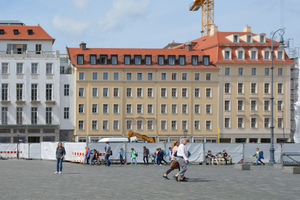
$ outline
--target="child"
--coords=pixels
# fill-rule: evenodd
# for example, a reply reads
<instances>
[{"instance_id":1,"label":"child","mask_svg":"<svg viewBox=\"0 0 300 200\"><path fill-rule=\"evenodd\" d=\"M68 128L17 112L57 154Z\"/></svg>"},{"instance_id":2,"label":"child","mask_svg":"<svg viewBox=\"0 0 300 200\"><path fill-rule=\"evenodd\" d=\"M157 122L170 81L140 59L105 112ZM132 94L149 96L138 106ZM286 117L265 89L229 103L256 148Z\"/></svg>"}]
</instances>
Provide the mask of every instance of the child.
<instances>
[{"instance_id":1,"label":"child","mask_svg":"<svg viewBox=\"0 0 300 200\"><path fill-rule=\"evenodd\" d=\"M169 156L169 161L171 161L172 150L170 146L167 154L168 158Z\"/></svg>"},{"instance_id":2,"label":"child","mask_svg":"<svg viewBox=\"0 0 300 200\"><path fill-rule=\"evenodd\" d=\"M264 165L266 164L262 162L261 159L264 159L263 152L264 151L259 151L259 148L256 148L256 153L252 156L250 157L254 157L254 155L257 159L256 163L256 167L258 165L258 161L259 161Z\"/></svg>"},{"instance_id":3,"label":"child","mask_svg":"<svg viewBox=\"0 0 300 200\"><path fill-rule=\"evenodd\" d=\"M124 163L125 153L122 147L119 152L120 160L120 166ZM126 165L127 165L126 161L125 164Z\"/></svg>"},{"instance_id":4,"label":"child","mask_svg":"<svg viewBox=\"0 0 300 200\"><path fill-rule=\"evenodd\" d=\"M131 148L131 165L133 165L133 161L135 161L135 165L137 165L137 159L136 161L137 153L138 152L134 151L134 148Z\"/></svg>"},{"instance_id":5,"label":"child","mask_svg":"<svg viewBox=\"0 0 300 200\"><path fill-rule=\"evenodd\" d=\"M188 159L191 155L191 154L188 150ZM190 162L188 160L187 165L188 166L190 166Z\"/></svg>"}]
</instances>

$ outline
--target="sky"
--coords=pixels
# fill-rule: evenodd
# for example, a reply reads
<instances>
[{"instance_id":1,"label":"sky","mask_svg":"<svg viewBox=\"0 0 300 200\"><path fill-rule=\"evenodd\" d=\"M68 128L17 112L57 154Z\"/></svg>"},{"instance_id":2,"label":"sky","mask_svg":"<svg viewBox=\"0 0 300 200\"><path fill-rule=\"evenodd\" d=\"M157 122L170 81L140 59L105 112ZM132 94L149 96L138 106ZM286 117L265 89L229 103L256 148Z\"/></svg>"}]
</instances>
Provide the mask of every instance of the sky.
<instances>
[{"instance_id":1,"label":"sky","mask_svg":"<svg viewBox=\"0 0 300 200\"><path fill-rule=\"evenodd\" d=\"M201 14L200 10L196 12L190 12L189 8L194 0L15 0L11 1L1 0L0 15L0 20L19 20L27 25L35 25L40 24L50 35L56 39L52 50L59 50L64 52L66 46L71 47L78 47L81 42L87 43L87 48L162 48L173 41L178 42L186 42L201 37ZM292 39L290 45L294 42L294 47L300 47L299 28L297 24L300 20L300 0L215 0L215 23L218 27L219 31L241 32L244 26L248 25L252 27L252 32L257 34L266 33L269 38L271 33L283 27L285 28L284 40ZM276 39L279 40L278 33Z\"/></svg>"}]
</instances>

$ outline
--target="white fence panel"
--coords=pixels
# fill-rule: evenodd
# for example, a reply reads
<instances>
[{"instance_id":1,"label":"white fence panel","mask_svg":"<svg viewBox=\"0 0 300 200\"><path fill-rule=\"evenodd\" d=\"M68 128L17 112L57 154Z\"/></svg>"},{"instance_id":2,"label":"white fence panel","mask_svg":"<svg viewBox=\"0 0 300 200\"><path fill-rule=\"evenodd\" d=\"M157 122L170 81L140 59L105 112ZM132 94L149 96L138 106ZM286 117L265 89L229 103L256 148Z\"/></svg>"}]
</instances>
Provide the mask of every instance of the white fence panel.
<instances>
[{"instance_id":1,"label":"white fence panel","mask_svg":"<svg viewBox=\"0 0 300 200\"><path fill-rule=\"evenodd\" d=\"M41 143L33 143L31 144L30 145L30 153L29 151L30 155L30 158L35 159L41 159Z\"/></svg>"},{"instance_id":2,"label":"white fence panel","mask_svg":"<svg viewBox=\"0 0 300 200\"><path fill-rule=\"evenodd\" d=\"M264 152L264 159L262 160L264 163L268 163L270 158L270 144L268 143L262 144L264 143L254 143L256 144L250 143L245 143L244 156L244 162L247 162L256 163L256 158L254 157L250 157L256 153L256 148L259 148L259 150ZM278 163L280 162L281 152L281 145L279 144L274 144L275 154L275 162Z\"/></svg>"},{"instance_id":3,"label":"white fence panel","mask_svg":"<svg viewBox=\"0 0 300 200\"><path fill-rule=\"evenodd\" d=\"M125 152L125 143L110 143L111 149L113 154L112 155L111 157L110 155L110 159L118 159L119 157L119 155L118 154L120 149L123 148ZM105 152L104 148L106 144L104 143L89 143L88 146L91 150L94 149L95 149L101 153L105 153ZM126 158L126 153L125 155L125 160Z\"/></svg>"},{"instance_id":4,"label":"white fence panel","mask_svg":"<svg viewBox=\"0 0 300 200\"><path fill-rule=\"evenodd\" d=\"M22 158L26 158L24 159L29 158L28 149L29 144L27 143L20 143L20 147L19 145L20 150L18 151L22 152Z\"/></svg>"},{"instance_id":5,"label":"white fence panel","mask_svg":"<svg viewBox=\"0 0 300 200\"><path fill-rule=\"evenodd\" d=\"M83 142L77 143L67 142L63 144L64 147L66 152L66 156L65 156L64 160L71 161L72 161L72 152L84 152L85 150L86 143L81 143Z\"/></svg>"},{"instance_id":6,"label":"white fence panel","mask_svg":"<svg viewBox=\"0 0 300 200\"><path fill-rule=\"evenodd\" d=\"M190 151L191 155L189 159L190 162L203 162L203 144L201 143L189 143L185 146L187 146L188 151Z\"/></svg>"},{"instance_id":7,"label":"white fence panel","mask_svg":"<svg viewBox=\"0 0 300 200\"><path fill-rule=\"evenodd\" d=\"M283 152L293 152L297 153L295 152L300 152L300 144L292 144L294 143L287 144L289 143L284 143L282 149L283 147Z\"/></svg>"},{"instance_id":8,"label":"white fence panel","mask_svg":"<svg viewBox=\"0 0 300 200\"><path fill-rule=\"evenodd\" d=\"M42 142L41 145L41 159L45 159L54 160L56 159L56 156L55 155L58 142Z\"/></svg>"},{"instance_id":9,"label":"white fence panel","mask_svg":"<svg viewBox=\"0 0 300 200\"><path fill-rule=\"evenodd\" d=\"M243 158L243 144L229 143L205 143L205 155L207 155L209 149L210 150L211 150L213 155L217 155L215 154L219 152L217 151L221 151L222 154L223 150L226 150L229 156L231 156L233 164L234 163L236 163L242 160Z\"/></svg>"},{"instance_id":10,"label":"white fence panel","mask_svg":"<svg viewBox=\"0 0 300 200\"><path fill-rule=\"evenodd\" d=\"M127 143L126 156L126 160L129 164L131 161L131 148L134 148L135 152L136 150L138 154L137 161L139 163L143 163L143 146L145 146L149 149L150 155L156 151L156 148L160 148L164 150L165 149L164 144L165 143ZM149 162L151 162L151 158L149 158Z\"/></svg>"}]
</instances>

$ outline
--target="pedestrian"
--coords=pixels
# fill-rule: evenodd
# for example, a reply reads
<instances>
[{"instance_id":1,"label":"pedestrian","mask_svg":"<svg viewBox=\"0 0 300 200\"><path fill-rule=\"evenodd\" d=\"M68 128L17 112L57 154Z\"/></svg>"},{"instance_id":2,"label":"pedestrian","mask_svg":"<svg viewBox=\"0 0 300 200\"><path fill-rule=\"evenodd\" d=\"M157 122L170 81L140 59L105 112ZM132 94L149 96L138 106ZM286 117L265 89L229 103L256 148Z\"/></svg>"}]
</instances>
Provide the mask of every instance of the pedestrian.
<instances>
[{"instance_id":1,"label":"pedestrian","mask_svg":"<svg viewBox=\"0 0 300 200\"><path fill-rule=\"evenodd\" d=\"M256 153L252 156L250 157L254 157L255 156L257 160L256 163L256 167L258 164L258 162L260 162L264 165L265 165L264 161L263 163L261 159L264 159L263 152L264 151L259 151L259 148L256 148Z\"/></svg>"},{"instance_id":2,"label":"pedestrian","mask_svg":"<svg viewBox=\"0 0 300 200\"><path fill-rule=\"evenodd\" d=\"M165 177L168 181L169 179L167 176L169 173L175 169L179 169L179 166L177 160L176 162L176 157L174 155L176 151L177 153L178 145L179 147L179 142L177 141L173 141L172 146L170 147L172 150L172 152L170 156L171 160L171 164L170 169L169 168L163 176L164 179Z\"/></svg>"},{"instance_id":3,"label":"pedestrian","mask_svg":"<svg viewBox=\"0 0 300 200\"><path fill-rule=\"evenodd\" d=\"M189 161L188 158L188 151L185 145L188 143L187 139L185 138L181 140L181 143L178 148L177 153L177 159L176 159L179 165L180 169L179 173L177 173L174 177L175 180L178 181L186 182L189 180L184 176L187 169L187 162ZM178 179L179 175L182 178Z\"/></svg>"},{"instance_id":4,"label":"pedestrian","mask_svg":"<svg viewBox=\"0 0 300 200\"><path fill-rule=\"evenodd\" d=\"M148 160L149 154L149 150L148 147L147 149L145 145L143 148L143 157L144 165L148 165L149 164Z\"/></svg>"},{"instance_id":5,"label":"pedestrian","mask_svg":"<svg viewBox=\"0 0 300 200\"><path fill-rule=\"evenodd\" d=\"M138 155L136 151L135 152L134 148L131 148L131 165L133 165L133 161L135 161L135 165L137 165L137 161L136 158Z\"/></svg>"},{"instance_id":6,"label":"pedestrian","mask_svg":"<svg viewBox=\"0 0 300 200\"><path fill-rule=\"evenodd\" d=\"M88 159L87 158L87 154L89 149L86 145L85 150L84 156L84 160L83 164L86 164Z\"/></svg>"},{"instance_id":7,"label":"pedestrian","mask_svg":"<svg viewBox=\"0 0 300 200\"><path fill-rule=\"evenodd\" d=\"M155 164L159 165L158 164L157 159L157 154L159 150L159 148L157 148L155 152Z\"/></svg>"},{"instance_id":8,"label":"pedestrian","mask_svg":"<svg viewBox=\"0 0 300 200\"><path fill-rule=\"evenodd\" d=\"M163 154L162 150L159 148L157 154L157 164L158 166L162 166Z\"/></svg>"},{"instance_id":9,"label":"pedestrian","mask_svg":"<svg viewBox=\"0 0 300 200\"><path fill-rule=\"evenodd\" d=\"M111 147L109 143L110 142L106 142L106 144L104 148L105 152L105 160L107 165L105 166L110 166L110 164L111 164L109 159L110 155L112 155Z\"/></svg>"},{"instance_id":10,"label":"pedestrian","mask_svg":"<svg viewBox=\"0 0 300 200\"><path fill-rule=\"evenodd\" d=\"M168 158L169 156L169 161L171 161L172 157L171 159L172 152L172 148L170 146L167 154Z\"/></svg>"},{"instance_id":11,"label":"pedestrian","mask_svg":"<svg viewBox=\"0 0 300 200\"><path fill-rule=\"evenodd\" d=\"M166 154L166 152L160 148L159 147L159 152L160 150L163 154L162 161L166 162L164 163L167 164L168 164L164 158L165 158Z\"/></svg>"},{"instance_id":12,"label":"pedestrian","mask_svg":"<svg viewBox=\"0 0 300 200\"><path fill-rule=\"evenodd\" d=\"M120 162L120 166L125 163L126 166L127 164L124 160L125 156L125 152L122 147L119 152Z\"/></svg>"},{"instance_id":13,"label":"pedestrian","mask_svg":"<svg viewBox=\"0 0 300 200\"><path fill-rule=\"evenodd\" d=\"M55 174L61 174L62 172L62 165L63 159L66 154L65 148L63 147L61 141L60 143L59 141L58 146L56 150L56 156L57 172L56 170Z\"/></svg>"}]
</instances>

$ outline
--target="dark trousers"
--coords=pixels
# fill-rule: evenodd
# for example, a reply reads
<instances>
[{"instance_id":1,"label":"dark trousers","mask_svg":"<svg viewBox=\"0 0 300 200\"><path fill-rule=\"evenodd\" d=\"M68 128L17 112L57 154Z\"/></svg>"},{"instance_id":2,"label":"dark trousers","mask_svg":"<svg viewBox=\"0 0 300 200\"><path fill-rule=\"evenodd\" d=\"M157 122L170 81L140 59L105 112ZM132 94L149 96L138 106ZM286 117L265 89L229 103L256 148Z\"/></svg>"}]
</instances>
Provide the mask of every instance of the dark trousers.
<instances>
[{"instance_id":1,"label":"dark trousers","mask_svg":"<svg viewBox=\"0 0 300 200\"><path fill-rule=\"evenodd\" d=\"M167 164L168 164L164 159L163 157L162 161L166 162L164 163Z\"/></svg>"},{"instance_id":2,"label":"dark trousers","mask_svg":"<svg viewBox=\"0 0 300 200\"><path fill-rule=\"evenodd\" d=\"M124 161L123 156L120 155L120 164L124 164Z\"/></svg>"},{"instance_id":3,"label":"dark trousers","mask_svg":"<svg viewBox=\"0 0 300 200\"><path fill-rule=\"evenodd\" d=\"M162 159L157 159L157 164L160 165L161 165L162 161Z\"/></svg>"},{"instance_id":4,"label":"dark trousers","mask_svg":"<svg viewBox=\"0 0 300 200\"><path fill-rule=\"evenodd\" d=\"M224 157L224 159L227 166L227 160L228 162L227 158Z\"/></svg>"},{"instance_id":5,"label":"dark trousers","mask_svg":"<svg viewBox=\"0 0 300 200\"><path fill-rule=\"evenodd\" d=\"M105 160L107 164L107 166L110 166L110 162L109 159L110 154L106 154L105 156Z\"/></svg>"},{"instance_id":6,"label":"dark trousers","mask_svg":"<svg viewBox=\"0 0 300 200\"><path fill-rule=\"evenodd\" d=\"M143 157L144 164L148 164L146 165L150 164L148 162L148 156L143 156Z\"/></svg>"}]
</instances>

